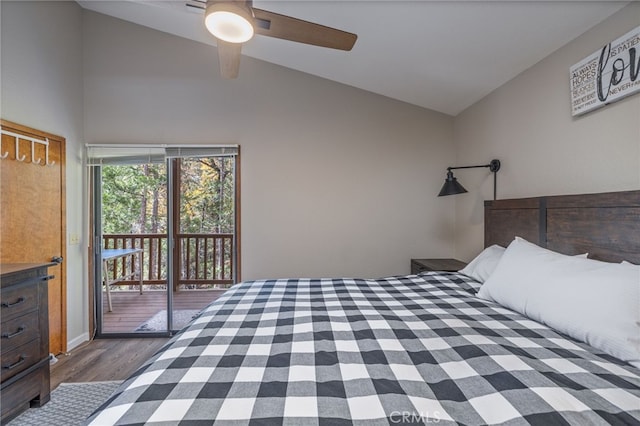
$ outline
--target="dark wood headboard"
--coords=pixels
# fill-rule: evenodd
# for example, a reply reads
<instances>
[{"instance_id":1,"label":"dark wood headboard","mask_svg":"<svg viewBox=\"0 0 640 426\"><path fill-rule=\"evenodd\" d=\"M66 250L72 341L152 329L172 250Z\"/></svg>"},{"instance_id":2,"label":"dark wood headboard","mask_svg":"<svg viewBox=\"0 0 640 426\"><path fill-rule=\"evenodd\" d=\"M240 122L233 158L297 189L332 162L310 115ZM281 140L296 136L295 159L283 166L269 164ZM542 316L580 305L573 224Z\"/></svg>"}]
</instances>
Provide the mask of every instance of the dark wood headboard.
<instances>
[{"instance_id":1,"label":"dark wood headboard","mask_svg":"<svg viewBox=\"0 0 640 426\"><path fill-rule=\"evenodd\" d=\"M612 262L629 261L633 263L640 263L640 191L624 191L607 193L541 197L503 200L485 201L485 248L495 243L506 247L515 236L519 236L538 245L559 252L571 255L589 252L589 258Z\"/></svg>"}]
</instances>

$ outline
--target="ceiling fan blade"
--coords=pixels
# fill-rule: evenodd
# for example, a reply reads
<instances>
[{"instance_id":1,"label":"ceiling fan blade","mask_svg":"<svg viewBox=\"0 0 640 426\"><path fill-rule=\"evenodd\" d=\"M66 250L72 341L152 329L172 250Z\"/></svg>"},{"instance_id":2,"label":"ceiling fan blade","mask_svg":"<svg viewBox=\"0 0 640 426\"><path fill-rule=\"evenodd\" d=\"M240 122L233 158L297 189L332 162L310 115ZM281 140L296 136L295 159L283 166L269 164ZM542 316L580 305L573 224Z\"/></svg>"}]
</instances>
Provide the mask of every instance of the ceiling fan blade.
<instances>
[{"instance_id":1,"label":"ceiling fan blade","mask_svg":"<svg viewBox=\"0 0 640 426\"><path fill-rule=\"evenodd\" d=\"M242 44L240 43L231 43L218 39L217 40L217 46L220 69L221 76L226 79L234 79L238 77Z\"/></svg>"},{"instance_id":2,"label":"ceiling fan blade","mask_svg":"<svg viewBox=\"0 0 640 426\"><path fill-rule=\"evenodd\" d=\"M350 51L355 43L357 35L352 33L287 16L255 8L253 8L254 15L256 20L255 31L258 34L313 45L348 51Z\"/></svg>"}]
</instances>

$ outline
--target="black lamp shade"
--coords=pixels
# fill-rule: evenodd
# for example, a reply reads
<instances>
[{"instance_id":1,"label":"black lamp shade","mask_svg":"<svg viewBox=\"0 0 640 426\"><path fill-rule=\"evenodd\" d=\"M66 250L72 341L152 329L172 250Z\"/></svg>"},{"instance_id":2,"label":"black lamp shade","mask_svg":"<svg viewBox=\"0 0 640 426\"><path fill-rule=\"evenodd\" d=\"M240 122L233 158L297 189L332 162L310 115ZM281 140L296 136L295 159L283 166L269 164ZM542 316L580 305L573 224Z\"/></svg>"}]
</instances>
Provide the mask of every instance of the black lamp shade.
<instances>
[{"instance_id":1,"label":"black lamp shade","mask_svg":"<svg viewBox=\"0 0 640 426\"><path fill-rule=\"evenodd\" d=\"M445 196L466 193L467 191L457 180L453 175L452 171L448 171L446 180L441 190L437 196Z\"/></svg>"}]
</instances>

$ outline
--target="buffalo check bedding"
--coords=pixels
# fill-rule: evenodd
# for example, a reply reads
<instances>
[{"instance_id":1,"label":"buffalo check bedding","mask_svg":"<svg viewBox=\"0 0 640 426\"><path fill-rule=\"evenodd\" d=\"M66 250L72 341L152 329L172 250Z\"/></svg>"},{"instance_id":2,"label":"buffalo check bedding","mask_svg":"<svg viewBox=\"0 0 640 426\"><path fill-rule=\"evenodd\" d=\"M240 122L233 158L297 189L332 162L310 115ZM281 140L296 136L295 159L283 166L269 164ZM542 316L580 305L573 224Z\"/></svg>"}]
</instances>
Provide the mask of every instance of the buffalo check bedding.
<instances>
[{"instance_id":1,"label":"buffalo check bedding","mask_svg":"<svg viewBox=\"0 0 640 426\"><path fill-rule=\"evenodd\" d=\"M251 281L236 285L208 307L125 382L87 421L92 425L129 424L230 425L314 425L461 424L556 425L640 424L640 370L508 310L474 296L480 284L459 273L430 273L374 280L358 279L303 279Z\"/></svg>"}]
</instances>

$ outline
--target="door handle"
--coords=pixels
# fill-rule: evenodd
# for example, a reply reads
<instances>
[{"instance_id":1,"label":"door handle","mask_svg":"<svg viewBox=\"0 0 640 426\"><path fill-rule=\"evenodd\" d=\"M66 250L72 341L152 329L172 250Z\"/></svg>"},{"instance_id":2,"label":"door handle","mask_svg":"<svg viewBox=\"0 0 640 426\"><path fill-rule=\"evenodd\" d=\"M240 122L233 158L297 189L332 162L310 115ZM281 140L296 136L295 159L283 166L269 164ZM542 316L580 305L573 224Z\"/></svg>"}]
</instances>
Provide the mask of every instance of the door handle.
<instances>
[{"instance_id":1,"label":"door handle","mask_svg":"<svg viewBox=\"0 0 640 426\"><path fill-rule=\"evenodd\" d=\"M63 262L63 258L60 256L53 256L51 260L53 262L57 264L61 264Z\"/></svg>"}]
</instances>

